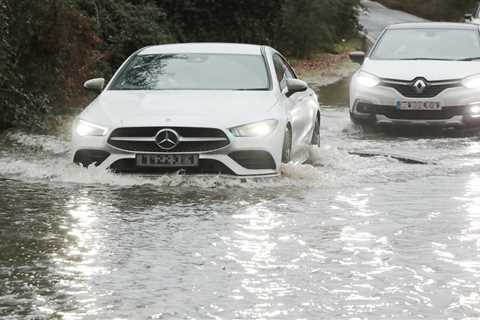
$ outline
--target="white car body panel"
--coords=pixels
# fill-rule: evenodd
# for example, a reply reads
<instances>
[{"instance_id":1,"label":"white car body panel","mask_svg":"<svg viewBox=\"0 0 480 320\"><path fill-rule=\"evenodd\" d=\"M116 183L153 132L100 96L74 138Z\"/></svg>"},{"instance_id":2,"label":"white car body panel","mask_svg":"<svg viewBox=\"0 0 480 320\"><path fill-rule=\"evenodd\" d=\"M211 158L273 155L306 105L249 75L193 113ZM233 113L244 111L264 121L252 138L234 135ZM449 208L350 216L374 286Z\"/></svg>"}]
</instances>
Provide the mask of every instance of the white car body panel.
<instances>
[{"instance_id":1,"label":"white car body panel","mask_svg":"<svg viewBox=\"0 0 480 320\"><path fill-rule=\"evenodd\" d=\"M292 162L301 163L307 161L315 123L319 111L318 97L310 88L304 92L296 93L289 98L282 92L276 78L272 55L278 52L271 48L252 45L224 44L181 44L149 47L139 51L136 55L168 53L215 53L261 55L263 50L271 78L271 91L192 90L109 90L113 79L101 93L77 118L109 129L105 136L81 136L73 129L72 141L74 154L81 150L102 150L111 154L99 167L107 169L117 160L126 159L134 159L139 152L124 151L108 144L109 135L117 128L140 127L176 127L213 128L222 130L230 141L229 145L221 149L198 153L201 159L210 159L219 161L239 176L279 175L285 131L288 122L292 128ZM257 150L269 152L275 161L275 168L267 170L249 169L243 167L229 157L229 153L243 150ZM230 132L231 128L269 119L278 119L278 125L272 133L265 137L236 137Z\"/></svg>"},{"instance_id":2,"label":"white car body panel","mask_svg":"<svg viewBox=\"0 0 480 320\"><path fill-rule=\"evenodd\" d=\"M465 62L455 61L398 61L372 60L367 58L362 66L362 70L375 75L380 78L410 81L420 76L425 78L430 81L435 81L464 79L466 77L480 73L480 61L474 61Z\"/></svg>"},{"instance_id":3,"label":"white car body panel","mask_svg":"<svg viewBox=\"0 0 480 320\"><path fill-rule=\"evenodd\" d=\"M173 122L180 122L185 126L203 126L212 124L212 115L215 115L216 126L227 127L234 127L238 125L258 121L258 117L268 117L275 107L278 99L272 91L182 91L155 91L151 90L141 91L111 91L107 90L92 103L81 116L90 119L95 119L111 127L160 126L169 126ZM144 117L148 113L148 118Z\"/></svg>"}]
</instances>

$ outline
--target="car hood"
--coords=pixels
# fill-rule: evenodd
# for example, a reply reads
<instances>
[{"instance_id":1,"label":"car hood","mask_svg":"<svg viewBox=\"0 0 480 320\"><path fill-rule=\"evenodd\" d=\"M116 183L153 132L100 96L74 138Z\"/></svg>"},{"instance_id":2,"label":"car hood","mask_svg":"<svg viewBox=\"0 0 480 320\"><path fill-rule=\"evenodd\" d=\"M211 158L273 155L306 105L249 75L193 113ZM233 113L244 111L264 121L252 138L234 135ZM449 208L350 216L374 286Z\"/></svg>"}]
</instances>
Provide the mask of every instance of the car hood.
<instances>
[{"instance_id":1,"label":"car hood","mask_svg":"<svg viewBox=\"0 0 480 320\"><path fill-rule=\"evenodd\" d=\"M405 61L396 60L394 61L376 60L367 59L362 67L362 70L375 75L381 78L390 79L410 81L418 77L422 77L430 81L453 80L462 79L475 74L480 74L480 62L476 61L470 61L466 62L462 61Z\"/></svg>"},{"instance_id":2,"label":"car hood","mask_svg":"<svg viewBox=\"0 0 480 320\"><path fill-rule=\"evenodd\" d=\"M273 108L278 100L273 91L120 91L106 90L80 115L83 119L105 125L120 127L149 126L204 126L229 127L270 118Z\"/></svg>"}]
</instances>

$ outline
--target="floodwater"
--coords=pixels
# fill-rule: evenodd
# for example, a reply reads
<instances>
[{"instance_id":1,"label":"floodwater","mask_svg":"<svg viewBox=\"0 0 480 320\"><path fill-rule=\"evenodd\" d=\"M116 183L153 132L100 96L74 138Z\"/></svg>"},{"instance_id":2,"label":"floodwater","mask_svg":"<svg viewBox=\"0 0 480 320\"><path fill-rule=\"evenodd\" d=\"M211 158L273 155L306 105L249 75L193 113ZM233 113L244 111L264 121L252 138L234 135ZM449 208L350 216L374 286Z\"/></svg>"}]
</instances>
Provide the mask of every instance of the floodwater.
<instances>
[{"instance_id":1,"label":"floodwater","mask_svg":"<svg viewBox=\"0 0 480 320\"><path fill-rule=\"evenodd\" d=\"M322 147L312 151L312 165L285 166L283 177L243 182L223 177L188 177L173 175L152 179L130 176L118 176L92 169L79 169L70 164L67 138L29 135L19 132L11 132L0 137L0 319L372 319L476 319L480 316L480 138L476 135L465 137L400 137L377 132L365 132L349 123L343 83L327 88L337 93L323 96ZM429 163L424 165L407 164L388 157L364 158L349 154L354 151L399 155L421 159Z\"/></svg>"}]
</instances>

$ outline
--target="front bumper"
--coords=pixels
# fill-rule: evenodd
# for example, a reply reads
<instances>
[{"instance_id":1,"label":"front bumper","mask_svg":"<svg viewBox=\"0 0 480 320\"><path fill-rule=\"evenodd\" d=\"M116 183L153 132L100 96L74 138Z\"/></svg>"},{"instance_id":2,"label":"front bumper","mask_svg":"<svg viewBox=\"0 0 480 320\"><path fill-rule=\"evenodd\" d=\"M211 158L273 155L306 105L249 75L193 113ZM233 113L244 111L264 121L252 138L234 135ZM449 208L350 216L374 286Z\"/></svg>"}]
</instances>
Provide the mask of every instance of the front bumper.
<instances>
[{"instance_id":1,"label":"front bumper","mask_svg":"<svg viewBox=\"0 0 480 320\"><path fill-rule=\"evenodd\" d=\"M378 125L419 126L450 127L476 127L480 126L480 118L471 114L470 110L470 106L443 107L442 110L434 111L407 111L399 110L394 106L375 105L370 103L361 102L357 102L353 108L352 117L355 121L360 122Z\"/></svg>"},{"instance_id":2,"label":"front bumper","mask_svg":"<svg viewBox=\"0 0 480 320\"><path fill-rule=\"evenodd\" d=\"M480 127L480 118L470 112L471 105L480 105L480 90L475 90L458 87L447 89L432 98L411 98L405 97L396 90L392 88L379 86L372 88L367 88L359 86L352 82L350 93L350 113L353 120L358 123L368 124L382 126L421 126L444 127ZM432 111L403 111L396 108L399 101L439 102L442 106L442 110Z\"/></svg>"},{"instance_id":3,"label":"front bumper","mask_svg":"<svg viewBox=\"0 0 480 320\"><path fill-rule=\"evenodd\" d=\"M283 145L283 131L279 125L275 131L267 137L257 138L237 138L226 132L229 138L229 145L216 150L203 152L179 152L177 154L194 153L199 155L200 165L194 168L149 168L136 166L136 155L140 153L147 154L161 154L156 152L137 152L118 149L109 144L108 139L110 132L104 137L80 137L74 133L72 138L74 154L73 161L84 166L94 165L99 168L121 173L154 174L161 174L180 171L195 174L222 174L251 177L258 176L274 176L280 174L281 158L281 149ZM172 151L163 153L176 153Z\"/></svg>"}]
</instances>

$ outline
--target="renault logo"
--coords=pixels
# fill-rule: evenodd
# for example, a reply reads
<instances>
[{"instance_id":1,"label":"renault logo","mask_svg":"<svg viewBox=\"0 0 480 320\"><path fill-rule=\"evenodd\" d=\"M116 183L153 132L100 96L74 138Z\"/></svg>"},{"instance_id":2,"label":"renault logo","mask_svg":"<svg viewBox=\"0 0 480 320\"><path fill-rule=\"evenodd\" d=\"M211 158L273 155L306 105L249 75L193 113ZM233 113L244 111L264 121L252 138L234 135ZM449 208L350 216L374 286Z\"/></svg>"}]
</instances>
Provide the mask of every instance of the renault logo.
<instances>
[{"instance_id":1,"label":"renault logo","mask_svg":"<svg viewBox=\"0 0 480 320\"><path fill-rule=\"evenodd\" d=\"M418 94L422 94L427 86L427 83L422 79L418 79L413 83L413 87L417 93Z\"/></svg>"},{"instance_id":2,"label":"renault logo","mask_svg":"<svg viewBox=\"0 0 480 320\"><path fill-rule=\"evenodd\" d=\"M168 151L174 149L180 142L180 137L177 132L171 129L163 129L158 132L156 137L155 139L158 146L162 149Z\"/></svg>"}]
</instances>

